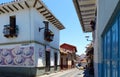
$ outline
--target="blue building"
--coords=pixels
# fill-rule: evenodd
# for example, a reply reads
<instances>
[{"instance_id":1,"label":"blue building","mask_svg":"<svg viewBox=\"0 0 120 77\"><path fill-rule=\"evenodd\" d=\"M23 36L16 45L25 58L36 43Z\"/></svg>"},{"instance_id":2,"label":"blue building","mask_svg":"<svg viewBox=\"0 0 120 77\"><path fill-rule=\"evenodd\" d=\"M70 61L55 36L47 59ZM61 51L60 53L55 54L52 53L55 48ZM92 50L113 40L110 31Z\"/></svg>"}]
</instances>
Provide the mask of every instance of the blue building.
<instances>
[{"instance_id":1,"label":"blue building","mask_svg":"<svg viewBox=\"0 0 120 77\"><path fill-rule=\"evenodd\" d=\"M95 77L120 77L120 48L119 50L120 42L120 37L119 39L120 33L120 1L118 0L85 0L73 0L75 5L76 10L82 26L84 32L92 32L93 36L94 48L94 69ZM86 25L88 22L88 26ZM92 16L93 14L93 18ZM90 28L91 26L91 30ZM93 3L94 2L96 3Z\"/></svg>"}]
</instances>

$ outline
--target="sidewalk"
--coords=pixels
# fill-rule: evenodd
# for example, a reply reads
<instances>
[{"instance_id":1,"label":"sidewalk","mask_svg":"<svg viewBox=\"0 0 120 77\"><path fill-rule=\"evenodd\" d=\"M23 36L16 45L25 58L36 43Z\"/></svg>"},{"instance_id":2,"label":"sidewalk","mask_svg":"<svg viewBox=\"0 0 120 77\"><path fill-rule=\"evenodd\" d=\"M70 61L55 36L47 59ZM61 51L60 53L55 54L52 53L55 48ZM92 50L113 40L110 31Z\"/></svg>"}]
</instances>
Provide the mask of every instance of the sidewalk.
<instances>
[{"instance_id":1,"label":"sidewalk","mask_svg":"<svg viewBox=\"0 0 120 77\"><path fill-rule=\"evenodd\" d=\"M74 69L63 70L55 73L51 73L47 75L37 76L38 77L58 77L66 74L75 70L77 68L72 68Z\"/></svg>"}]
</instances>

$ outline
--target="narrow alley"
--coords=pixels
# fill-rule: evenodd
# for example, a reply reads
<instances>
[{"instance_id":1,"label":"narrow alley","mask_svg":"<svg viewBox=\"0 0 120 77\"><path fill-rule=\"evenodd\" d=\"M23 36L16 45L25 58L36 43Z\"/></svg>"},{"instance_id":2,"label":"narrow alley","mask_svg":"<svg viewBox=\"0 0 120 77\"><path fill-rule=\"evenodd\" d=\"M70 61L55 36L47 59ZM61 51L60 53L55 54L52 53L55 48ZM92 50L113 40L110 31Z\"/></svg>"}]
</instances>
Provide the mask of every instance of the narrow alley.
<instances>
[{"instance_id":1,"label":"narrow alley","mask_svg":"<svg viewBox=\"0 0 120 77\"><path fill-rule=\"evenodd\" d=\"M120 77L120 0L0 0L0 77Z\"/></svg>"}]
</instances>

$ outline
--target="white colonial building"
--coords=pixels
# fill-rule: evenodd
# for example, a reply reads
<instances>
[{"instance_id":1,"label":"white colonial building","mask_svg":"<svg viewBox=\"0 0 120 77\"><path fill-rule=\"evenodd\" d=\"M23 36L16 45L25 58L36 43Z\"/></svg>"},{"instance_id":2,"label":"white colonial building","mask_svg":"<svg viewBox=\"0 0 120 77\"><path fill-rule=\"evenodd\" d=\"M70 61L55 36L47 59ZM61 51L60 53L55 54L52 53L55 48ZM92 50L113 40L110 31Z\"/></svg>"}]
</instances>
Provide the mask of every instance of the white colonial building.
<instances>
[{"instance_id":1,"label":"white colonial building","mask_svg":"<svg viewBox=\"0 0 120 77\"><path fill-rule=\"evenodd\" d=\"M60 22L47 8L40 0L14 0L14 1L7 3L1 3L0 6L0 50L0 74L3 75L13 76L14 75L21 75L27 77L44 74L46 72L51 72L59 70L59 65L60 65L59 61L60 57L59 48L59 40L60 30L64 29L64 27Z\"/></svg>"}]
</instances>

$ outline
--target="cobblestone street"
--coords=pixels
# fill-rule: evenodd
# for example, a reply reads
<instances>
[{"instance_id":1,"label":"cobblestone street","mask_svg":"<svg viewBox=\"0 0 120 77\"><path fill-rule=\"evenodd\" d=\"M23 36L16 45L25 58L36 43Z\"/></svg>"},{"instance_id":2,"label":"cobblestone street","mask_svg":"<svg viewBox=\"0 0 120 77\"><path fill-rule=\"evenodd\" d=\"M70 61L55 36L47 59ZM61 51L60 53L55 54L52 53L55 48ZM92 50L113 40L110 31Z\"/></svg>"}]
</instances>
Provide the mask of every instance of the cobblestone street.
<instances>
[{"instance_id":1,"label":"cobblestone street","mask_svg":"<svg viewBox=\"0 0 120 77\"><path fill-rule=\"evenodd\" d=\"M62 71L55 73L53 73L48 75L38 76L41 77L83 77L84 76L83 72L85 71L83 70L79 70L75 68L76 69L65 70L67 71Z\"/></svg>"}]
</instances>

